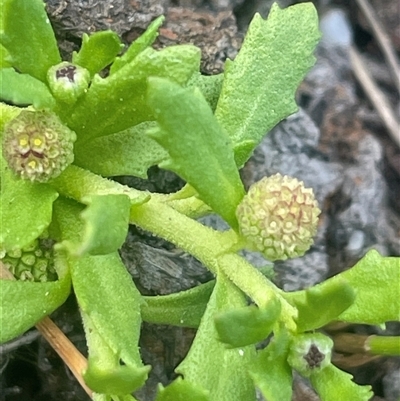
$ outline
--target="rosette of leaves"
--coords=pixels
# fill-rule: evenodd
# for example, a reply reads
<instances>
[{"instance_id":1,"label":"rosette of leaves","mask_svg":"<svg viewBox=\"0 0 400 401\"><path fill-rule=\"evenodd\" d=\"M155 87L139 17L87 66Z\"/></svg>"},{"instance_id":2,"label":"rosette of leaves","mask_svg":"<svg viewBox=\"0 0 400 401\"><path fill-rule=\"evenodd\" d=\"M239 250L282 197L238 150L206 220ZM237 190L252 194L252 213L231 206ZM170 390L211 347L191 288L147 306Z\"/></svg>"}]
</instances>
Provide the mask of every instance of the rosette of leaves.
<instances>
[{"instance_id":1,"label":"rosette of leaves","mask_svg":"<svg viewBox=\"0 0 400 401\"><path fill-rule=\"evenodd\" d=\"M0 130L5 158L0 159L1 211L0 244L2 256L27 247L46 230L56 242L54 264L57 280L50 282L0 280L1 306L0 341L6 341L20 334L62 304L73 286L83 319L88 347L88 369L82 373L96 400L135 400L131 393L145 383L149 369L141 360L138 343L142 321L199 328L187 358L175 369L185 377L158 389L157 401L188 399L195 401L255 400L255 386L271 401L290 401L292 374L288 359L290 346L296 337L334 320L379 324L398 319L398 298L395 290L385 288L396 279L397 261L372 252L351 270L308 290L285 294L236 252L241 243L236 210L246 193L237 171L248 159L266 131L296 110L294 94L298 85L314 61L313 51L319 37L316 12L312 4L300 4L283 10L274 4L266 21L256 14L249 28L241 50L234 61L227 61L224 74L213 78L199 75L200 49L190 45L170 46L158 51L150 48L164 19L157 18L140 37L123 51L121 41L115 33L108 31L84 35L81 48L67 64L61 60L52 29L40 0L0 0L0 81L1 95ZM217 276L215 281L184 292L161 297L142 297L117 253L127 234L128 224L135 224L189 252ZM73 145L73 162L44 182L27 180L16 175L7 159L5 124L13 124L26 107L36 115L51 113L77 137ZM123 186L106 178L116 175L132 175L146 179L147 168L154 165L174 171L189 184L177 194L152 194ZM345 399L366 400L369 390L354 384L351 378L329 364L313 383L324 401L329 401L330 385L342 389ZM203 226L194 218L210 211L218 213L232 229L223 233ZM378 286L368 278L377 263L383 272ZM257 352L254 344L270 335L273 339L264 350Z\"/></svg>"}]
</instances>

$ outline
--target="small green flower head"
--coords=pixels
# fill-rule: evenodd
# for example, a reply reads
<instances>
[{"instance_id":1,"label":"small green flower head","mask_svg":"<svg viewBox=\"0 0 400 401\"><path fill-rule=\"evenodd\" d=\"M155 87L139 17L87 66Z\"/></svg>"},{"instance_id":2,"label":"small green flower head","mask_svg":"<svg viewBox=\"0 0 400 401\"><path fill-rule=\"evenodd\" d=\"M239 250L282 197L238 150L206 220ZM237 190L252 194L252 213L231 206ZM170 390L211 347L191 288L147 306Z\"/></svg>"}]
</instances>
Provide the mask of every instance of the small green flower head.
<instances>
[{"instance_id":1,"label":"small green flower head","mask_svg":"<svg viewBox=\"0 0 400 401\"><path fill-rule=\"evenodd\" d=\"M23 110L18 116L7 124L4 131L3 140L3 155L12 171L23 179L27 179L32 181L45 182L52 178L57 177L68 165L72 163L74 158L73 151L73 144L76 139L76 134L64 125L55 114L47 111L34 112L34 111Z\"/></svg>"},{"instance_id":2,"label":"small green flower head","mask_svg":"<svg viewBox=\"0 0 400 401\"><path fill-rule=\"evenodd\" d=\"M35 240L27 246L21 249L15 249L4 254L0 258L5 267L20 281L31 281L40 282L53 281L57 279L57 274L54 267L53 247L54 241L42 237Z\"/></svg>"},{"instance_id":3,"label":"small green flower head","mask_svg":"<svg viewBox=\"0 0 400 401\"><path fill-rule=\"evenodd\" d=\"M272 261L302 256L311 246L317 229L318 217L320 212L312 190L304 187L303 182L291 177L276 174L270 177L266 177L251 186L249 190L238 207L236 213L238 219L240 233L247 241L250 249L261 252L266 258Z\"/></svg>"},{"instance_id":4,"label":"small green flower head","mask_svg":"<svg viewBox=\"0 0 400 401\"><path fill-rule=\"evenodd\" d=\"M90 81L90 75L89 71L82 67L68 62L63 62L54 66L53 66L48 70L47 77L50 88L55 98L68 104L72 104L76 102L78 98L86 92Z\"/></svg>"},{"instance_id":5,"label":"small green flower head","mask_svg":"<svg viewBox=\"0 0 400 401\"><path fill-rule=\"evenodd\" d=\"M333 342L330 338L320 333L314 333L312 334L307 334L299 335L293 338L288 357L288 362L290 366L300 373L303 377L308 377L312 374L320 371L331 363L331 357Z\"/></svg>"}]
</instances>

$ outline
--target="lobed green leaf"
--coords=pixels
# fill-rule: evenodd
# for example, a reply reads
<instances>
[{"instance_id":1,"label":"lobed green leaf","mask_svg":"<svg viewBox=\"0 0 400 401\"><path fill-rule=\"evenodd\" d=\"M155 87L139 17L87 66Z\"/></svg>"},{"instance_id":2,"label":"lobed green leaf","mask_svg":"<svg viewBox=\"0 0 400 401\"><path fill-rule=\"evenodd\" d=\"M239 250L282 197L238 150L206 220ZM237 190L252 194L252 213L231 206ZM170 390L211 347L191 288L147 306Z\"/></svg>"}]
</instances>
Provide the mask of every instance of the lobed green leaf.
<instances>
[{"instance_id":1,"label":"lobed green leaf","mask_svg":"<svg viewBox=\"0 0 400 401\"><path fill-rule=\"evenodd\" d=\"M102 177L87 170L81 168L74 165L70 165L64 170L62 174L51 181L50 184L62 195L68 198L71 198L81 203L85 203L86 197L109 195L125 195L129 197L131 205L139 205L149 200L149 194L145 192L133 189Z\"/></svg>"},{"instance_id":2,"label":"lobed green leaf","mask_svg":"<svg viewBox=\"0 0 400 401\"><path fill-rule=\"evenodd\" d=\"M155 165L168 158L167 152L155 141L145 134L149 128L155 126L156 122L145 122L121 132L97 138L76 146L74 163L97 174L107 177L122 175L131 175L143 178L147 178L147 171L151 166Z\"/></svg>"},{"instance_id":3,"label":"lobed green leaf","mask_svg":"<svg viewBox=\"0 0 400 401\"><path fill-rule=\"evenodd\" d=\"M244 189L235 162L229 139L219 126L208 104L198 89L182 88L166 79L152 78L149 81L148 102L156 118L160 128L150 132L150 135L168 151L170 159L161 163L160 167L174 171L189 183L198 193L200 198L227 221L235 229L237 225L235 210L244 195Z\"/></svg>"},{"instance_id":4,"label":"lobed green leaf","mask_svg":"<svg viewBox=\"0 0 400 401\"><path fill-rule=\"evenodd\" d=\"M88 253L92 255L105 255L117 251L122 245L127 235L128 229L130 208L131 204L128 196L120 194L111 194L107 195L92 195L82 199L88 206L80 215L84 222L83 234L79 242L73 243L67 241L62 244L73 256L81 256Z\"/></svg>"},{"instance_id":5,"label":"lobed green leaf","mask_svg":"<svg viewBox=\"0 0 400 401\"><path fill-rule=\"evenodd\" d=\"M352 381L352 376L349 374L337 368L331 364L325 368L311 375L310 380L315 390L316 390L322 401L352 400L357 401L369 401L373 395L370 386L362 386L358 385Z\"/></svg>"},{"instance_id":6,"label":"lobed green leaf","mask_svg":"<svg viewBox=\"0 0 400 401\"><path fill-rule=\"evenodd\" d=\"M188 290L177 293L161 296L143 296L145 302L141 308L142 318L145 322L160 324L166 324L185 327L197 328L199 325L214 287L216 281L212 281L195 287Z\"/></svg>"},{"instance_id":7,"label":"lobed green leaf","mask_svg":"<svg viewBox=\"0 0 400 401\"><path fill-rule=\"evenodd\" d=\"M116 366L105 368L100 365L102 364L93 361L89 357L88 369L84 372L83 377L86 383L91 389L97 393L111 394L119 396L127 395L143 386L148 377L149 367L141 367L121 365L114 364Z\"/></svg>"},{"instance_id":8,"label":"lobed green leaf","mask_svg":"<svg viewBox=\"0 0 400 401\"><path fill-rule=\"evenodd\" d=\"M330 281L326 284L324 283L312 287L304 291L304 296L302 300L295 303L299 313L297 320L298 331L302 332L316 329L321 327L338 318L340 314L352 305L356 298L356 293L350 284L344 280Z\"/></svg>"},{"instance_id":9,"label":"lobed green leaf","mask_svg":"<svg viewBox=\"0 0 400 401\"><path fill-rule=\"evenodd\" d=\"M215 324L219 339L230 347L235 348L255 344L267 338L271 332L281 312L281 303L276 299L272 299L269 303L261 308L254 305L248 306L241 308L229 310L225 312L220 313L215 316Z\"/></svg>"},{"instance_id":10,"label":"lobed green leaf","mask_svg":"<svg viewBox=\"0 0 400 401\"><path fill-rule=\"evenodd\" d=\"M8 105L4 103L0 102L0 138L2 138L5 125L14 118L18 116L18 115L22 110L23 109L17 107ZM1 164L1 169L6 165ZM3 158L1 163L3 163L4 162Z\"/></svg>"},{"instance_id":11,"label":"lobed green leaf","mask_svg":"<svg viewBox=\"0 0 400 401\"><path fill-rule=\"evenodd\" d=\"M137 372L142 379L133 374L130 383L138 383L147 376L148 368L142 368L138 345L141 323L140 310L142 299L118 254L114 252L109 254L96 256L86 255L80 258L70 258L71 275L74 289L82 315L89 347L89 359L92 358L93 368L88 375L95 380L100 377L104 379L119 377L123 380L129 370L119 369L121 360L128 366L132 368L131 373ZM78 242L82 238L83 222L78 218L84 207L75 201L65 199L61 198L55 203L54 224L59 232L59 240Z\"/></svg>"},{"instance_id":12,"label":"lobed green leaf","mask_svg":"<svg viewBox=\"0 0 400 401\"><path fill-rule=\"evenodd\" d=\"M290 339L288 332L282 329L278 334L276 334L267 347L258 352L255 363L250 368L250 374L255 384L260 390L264 397L270 401L292 401L292 370L287 361Z\"/></svg>"},{"instance_id":13,"label":"lobed green leaf","mask_svg":"<svg viewBox=\"0 0 400 401\"><path fill-rule=\"evenodd\" d=\"M207 392L203 389L185 380L179 377L165 388L160 384L157 395L155 401L209 401L210 399Z\"/></svg>"},{"instance_id":14,"label":"lobed green leaf","mask_svg":"<svg viewBox=\"0 0 400 401\"><path fill-rule=\"evenodd\" d=\"M49 225L52 219L52 213L53 203L58 196L57 192L47 184L35 183L17 178L12 174L6 164L5 160L0 155L1 173L0 206L1 215L0 234L0 250L7 251L24 247L40 236Z\"/></svg>"},{"instance_id":15,"label":"lobed green leaf","mask_svg":"<svg viewBox=\"0 0 400 401\"><path fill-rule=\"evenodd\" d=\"M7 68L12 67L10 57L7 51L1 43L0 44L0 68Z\"/></svg>"},{"instance_id":16,"label":"lobed green leaf","mask_svg":"<svg viewBox=\"0 0 400 401\"><path fill-rule=\"evenodd\" d=\"M45 3L41 0L1 0L0 5L3 14L2 29L0 33L0 42L8 52L12 65L22 73L28 74L45 83L47 71L52 65L58 64L61 60L53 30L45 11Z\"/></svg>"},{"instance_id":17,"label":"lobed green leaf","mask_svg":"<svg viewBox=\"0 0 400 401\"><path fill-rule=\"evenodd\" d=\"M71 261L71 275L75 293L81 310L87 315L98 334L117 357L121 359L126 365L138 367L142 366L138 345L141 324L140 307L143 301L130 276L117 253L95 256L87 255Z\"/></svg>"},{"instance_id":18,"label":"lobed green leaf","mask_svg":"<svg viewBox=\"0 0 400 401\"><path fill-rule=\"evenodd\" d=\"M86 335L86 338L89 350L88 367L83 373L83 377L86 383L91 389L97 393L112 394L116 397L125 397L143 385L147 377L150 367L145 367L130 363L121 365L119 355L112 350L105 339L100 335L95 324L89 316L81 309L82 317Z\"/></svg>"},{"instance_id":19,"label":"lobed green leaf","mask_svg":"<svg viewBox=\"0 0 400 401\"><path fill-rule=\"evenodd\" d=\"M30 75L26 74L21 74L17 72L12 68L5 68L0 70L0 100L10 102L17 105L32 105L37 109L41 109L45 108L52 109L55 105L55 101L48 87L42 82Z\"/></svg>"},{"instance_id":20,"label":"lobed green leaf","mask_svg":"<svg viewBox=\"0 0 400 401\"><path fill-rule=\"evenodd\" d=\"M110 69L110 74L113 74L123 67L125 65L130 62L141 52L150 46L151 46L158 36L158 31L160 27L164 21L165 17L163 16L159 16L150 24L144 33L140 36L132 43L124 54L120 57L116 58Z\"/></svg>"},{"instance_id":21,"label":"lobed green leaf","mask_svg":"<svg viewBox=\"0 0 400 401\"><path fill-rule=\"evenodd\" d=\"M336 290L340 294L340 287L344 287L342 295L343 299L336 298L336 305L331 305L328 298L318 306L316 300L313 307L318 309L312 312L314 319L322 307L328 312L325 317L321 316L322 320L319 324L326 323L329 317L342 321L353 323L379 325L389 321L400 321L400 299L399 295L400 271L400 264L397 257L383 257L375 250L370 250L357 264L350 269L331 278L316 286L311 292L320 293L323 300L323 293L337 298L334 294ZM300 312L306 313L305 306L307 302L305 290L284 294L286 298L293 304L300 306ZM355 300L351 303L352 296L348 286L356 293ZM308 327L306 321L309 317L304 315L302 319L304 327ZM341 308L345 309L335 318L334 316ZM348 308L344 308L347 304L351 304ZM330 315L333 310L337 311Z\"/></svg>"},{"instance_id":22,"label":"lobed green leaf","mask_svg":"<svg viewBox=\"0 0 400 401\"><path fill-rule=\"evenodd\" d=\"M375 250L370 250L354 267L330 279L331 280L338 280L345 279L357 293L355 302L338 317L338 320L355 323L362 323L379 325L388 321L400 321L400 299L399 295L400 287L400 263L398 257L383 257Z\"/></svg>"},{"instance_id":23,"label":"lobed green leaf","mask_svg":"<svg viewBox=\"0 0 400 401\"><path fill-rule=\"evenodd\" d=\"M187 85L189 87L195 87L199 88L202 94L210 106L212 111L214 112L217 106L218 101L222 87L224 76L221 72L221 74L211 75L212 76L202 75L200 72L194 75L189 81Z\"/></svg>"},{"instance_id":24,"label":"lobed green leaf","mask_svg":"<svg viewBox=\"0 0 400 401\"><path fill-rule=\"evenodd\" d=\"M154 120L152 113L146 102L147 78L151 76L165 77L181 85L185 84L192 75L199 69L200 59L200 50L192 45L181 45L168 47L159 51L148 48L140 53L130 62L113 74L104 79L96 74L86 95L76 103L72 114L68 113L62 114L64 120L78 135L78 141L86 141L93 138L119 132L145 121Z\"/></svg>"},{"instance_id":25,"label":"lobed green leaf","mask_svg":"<svg viewBox=\"0 0 400 401\"><path fill-rule=\"evenodd\" d=\"M261 140L265 133L271 129L280 121L297 110L294 96L298 86L308 70L314 63L315 59L312 54L319 38L317 11L311 3L302 3L281 10L277 4L273 4L267 20L263 20L260 15L256 14L249 27L241 49L234 61L226 63L224 81L215 114L220 124L230 137L234 146L237 165L241 166L248 160L252 151Z\"/></svg>"},{"instance_id":26,"label":"lobed green leaf","mask_svg":"<svg viewBox=\"0 0 400 401\"><path fill-rule=\"evenodd\" d=\"M235 307L242 307L246 305L246 299L242 292L235 287L223 274L219 273L216 280L216 284L192 346L186 358L176 369L177 373L182 374L186 380L209 391L210 395L210 401L255 400L255 390L247 371L255 356L255 350L252 346L244 347L240 349L227 349L225 345L218 340L214 322L214 317L216 313Z\"/></svg>"},{"instance_id":27,"label":"lobed green leaf","mask_svg":"<svg viewBox=\"0 0 400 401\"><path fill-rule=\"evenodd\" d=\"M93 33L89 36L85 33L83 34L81 47L78 53L74 52L72 58L73 63L85 68L89 71L92 77L114 61L116 57L121 50L123 46L117 34L112 31L109 30L105 31L101 31Z\"/></svg>"}]
</instances>

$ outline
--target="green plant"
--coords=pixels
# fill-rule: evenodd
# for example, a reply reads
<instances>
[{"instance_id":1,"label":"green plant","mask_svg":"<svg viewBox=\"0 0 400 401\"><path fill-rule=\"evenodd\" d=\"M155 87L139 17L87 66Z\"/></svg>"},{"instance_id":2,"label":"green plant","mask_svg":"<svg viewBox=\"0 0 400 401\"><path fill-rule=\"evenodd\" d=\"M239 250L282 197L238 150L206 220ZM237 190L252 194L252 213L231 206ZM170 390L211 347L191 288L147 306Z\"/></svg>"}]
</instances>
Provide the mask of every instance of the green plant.
<instances>
[{"instance_id":1,"label":"green plant","mask_svg":"<svg viewBox=\"0 0 400 401\"><path fill-rule=\"evenodd\" d=\"M66 301L72 285L80 307L89 350L88 367L82 374L95 400L135 400L131 393L144 384L150 367L142 365L138 347L141 321L199 328L188 355L175 371L183 376L165 388L160 386L157 401L188 399L195 401L255 400L255 386L271 401L289 401L292 395L292 367L309 378L323 400L368 400L372 394L369 387L355 385L350 376L330 363L331 341L323 334L314 332L333 320L380 325L391 320L399 320L400 304L395 283L399 276L398 260L371 251L353 268L307 290L285 293L236 252L249 243L240 233L243 226L243 199L246 194L238 173L266 132L296 109L294 91L314 61L312 54L319 37L316 12L309 2L282 10L274 5L267 21L255 15L237 59L227 62L224 75L204 76L199 74L200 50L192 45L171 46L157 52L150 47L164 18L160 17L119 57L122 46L116 34L108 30L83 37L82 47L69 64L60 59L54 35L40 0L1 0L2 15L0 23L0 86L2 102L0 124L2 138L0 247L3 265L19 280L1 280L1 342L8 341L27 330ZM215 281L180 293L157 297L143 297L135 287L118 254L131 223L169 241L198 258L215 276ZM295 224L284 229L295 230L296 237L273 235L274 259L300 255L310 246L318 212L311 193L298 182L273 190L286 201L284 208L295 204L310 213L308 220L300 219L297 208L291 211ZM153 165L172 170L188 183L180 192L166 195L138 191L103 177L130 175L146 178L146 170ZM223 233L197 223L196 217L212 212L219 214L232 228ZM254 344L273 334L268 346L257 352ZM307 199L296 204L290 190ZM265 194L258 193L251 201L268 198L268 185ZM45 237L49 246L43 251L36 250ZM288 252L275 252L285 240ZM399 353L399 347L392 341L390 353ZM387 348L375 338L376 350ZM98 74L109 66L108 75L103 77ZM244 219L250 233L253 221ZM290 248L292 239L301 245ZM41 264L44 254L50 263Z\"/></svg>"}]
</instances>

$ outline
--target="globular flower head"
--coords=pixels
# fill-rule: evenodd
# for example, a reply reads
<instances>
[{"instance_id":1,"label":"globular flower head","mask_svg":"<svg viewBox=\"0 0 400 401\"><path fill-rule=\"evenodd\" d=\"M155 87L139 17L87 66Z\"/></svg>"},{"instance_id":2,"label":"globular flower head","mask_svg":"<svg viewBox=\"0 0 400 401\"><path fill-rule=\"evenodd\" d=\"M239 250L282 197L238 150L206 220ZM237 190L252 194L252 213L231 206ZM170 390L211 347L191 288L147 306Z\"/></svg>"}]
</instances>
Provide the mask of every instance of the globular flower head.
<instances>
[{"instance_id":1,"label":"globular flower head","mask_svg":"<svg viewBox=\"0 0 400 401\"><path fill-rule=\"evenodd\" d=\"M293 338L292 341L288 356L288 364L302 375L308 377L315 373L320 371L331 363L331 357L333 342L330 338L320 333L311 333L299 335Z\"/></svg>"},{"instance_id":2,"label":"globular flower head","mask_svg":"<svg viewBox=\"0 0 400 401\"><path fill-rule=\"evenodd\" d=\"M40 282L53 281L57 279L57 274L54 267L54 262L53 247L54 241L51 240L42 236L42 237L35 240L30 244L21 249L14 249L3 254L0 258L1 261L8 270L13 274L15 278L21 281L31 281Z\"/></svg>"},{"instance_id":3,"label":"globular flower head","mask_svg":"<svg viewBox=\"0 0 400 401\"><path fill-rule=\"evenodd\" d=\"M73 144L76 139L76 134L64 125L55 114L47 111L33 111L23 110L19 115L8 123L5 128L3 138L3 155L12 171L24 179L28 179L32 181L45 182L52 178L57 177L68 165L72 163L74 158L73 151Z\"/></svg>"},{"instance_id":4,"label":"globular flower head","mask_svg":"<svg viewBox=\"0 0 400 401\"><path fill-rule=\"evenodd\" d=\"M249 190L238 207L236 213L238 219L240 233L247 241L250 248L261 253L270 260L281 260L302 256L311 246L317 229L318 217L320 212L312 190L304 187L303 182L291 177L276 174L265 178L251 186Z\"/></svg>"}]
</instances>

